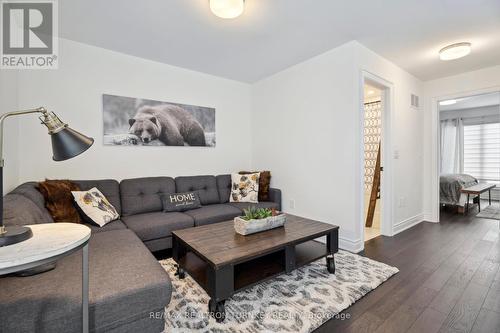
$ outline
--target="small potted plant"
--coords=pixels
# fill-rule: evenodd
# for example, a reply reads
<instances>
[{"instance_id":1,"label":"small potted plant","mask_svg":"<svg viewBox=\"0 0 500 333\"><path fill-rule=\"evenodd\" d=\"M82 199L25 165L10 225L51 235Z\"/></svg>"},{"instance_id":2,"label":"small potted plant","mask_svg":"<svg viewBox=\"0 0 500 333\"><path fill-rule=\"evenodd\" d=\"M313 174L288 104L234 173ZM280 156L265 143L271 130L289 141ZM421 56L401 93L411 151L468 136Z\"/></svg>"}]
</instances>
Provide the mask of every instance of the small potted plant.
<instances>
[{"instance_id":1,"label":"small potted plant","mask_svg":"<svg viewBox=\"0 0 500 333\"><path fill-rule=\"evenodd\" d=\"M239 217L234 217L234 225L235 231L239 234L243 235L247 235L283 226L286 220L286 215L274 209L251 207L243 211L244 215Z\"/></svg>"}]
</instances>

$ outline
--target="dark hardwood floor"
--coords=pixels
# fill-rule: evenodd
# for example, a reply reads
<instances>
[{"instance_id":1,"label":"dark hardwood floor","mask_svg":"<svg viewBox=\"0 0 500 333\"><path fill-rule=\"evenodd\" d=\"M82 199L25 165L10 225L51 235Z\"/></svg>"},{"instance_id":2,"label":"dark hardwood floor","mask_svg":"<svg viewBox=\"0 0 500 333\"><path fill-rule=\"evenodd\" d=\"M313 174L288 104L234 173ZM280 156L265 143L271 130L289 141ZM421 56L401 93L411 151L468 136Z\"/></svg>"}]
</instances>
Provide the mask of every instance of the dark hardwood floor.
<instances>
[{"instance_id":1,"label":"dark hardwood floor","mask_svg":"<svg viewBox=\"0 0 500 333\"><path fill-rule=\"evenodd\" d=\"M349 315L349 319L332 319L317 329L315 333L332 332L422 332L426 333L441 332L500 332L500 260L499 221L474 217L477 212L471 212L469 216L463 216L442 210L440 223L424 222L393 237L380 236L365 243L364 256L398 267L400 272L343 312Z\"/></svg>"}]
</instances>

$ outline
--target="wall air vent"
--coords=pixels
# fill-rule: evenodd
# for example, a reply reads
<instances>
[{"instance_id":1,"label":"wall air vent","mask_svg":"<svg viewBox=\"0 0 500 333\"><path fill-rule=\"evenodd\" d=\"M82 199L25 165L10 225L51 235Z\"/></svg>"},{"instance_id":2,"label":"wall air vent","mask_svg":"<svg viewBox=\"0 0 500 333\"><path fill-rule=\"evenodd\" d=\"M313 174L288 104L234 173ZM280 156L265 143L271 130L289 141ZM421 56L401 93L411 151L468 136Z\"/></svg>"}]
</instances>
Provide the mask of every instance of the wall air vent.
<instances>
[{"instance_id":1,"label":"wall air vent","mask_svg":"<svg viewBox=\"0 0 500 333\"><path fill-rule=\"evenodd\" d=\"M411 106L415 108L419 108L419 96L412 94L411 95Z\"/></svg>"}]
</instances>

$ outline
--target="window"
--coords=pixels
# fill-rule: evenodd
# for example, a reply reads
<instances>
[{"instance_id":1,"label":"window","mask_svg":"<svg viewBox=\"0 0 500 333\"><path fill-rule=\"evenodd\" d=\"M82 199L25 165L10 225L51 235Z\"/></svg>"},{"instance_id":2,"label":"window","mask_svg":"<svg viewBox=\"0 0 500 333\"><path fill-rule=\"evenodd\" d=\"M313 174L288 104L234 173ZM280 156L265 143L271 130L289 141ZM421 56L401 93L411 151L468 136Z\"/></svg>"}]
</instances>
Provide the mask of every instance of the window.
<instances>
[{"instance_id":1,"label":"window","mask_svg":"<svg viewBox=\"0 0 500 333\"><path fill-rule=\"evenodd\" d=\"M500 186L500 122L464 125L464 173L472 175L481 182L487 182L494 183Z\"/></svg>"}]
</instances>

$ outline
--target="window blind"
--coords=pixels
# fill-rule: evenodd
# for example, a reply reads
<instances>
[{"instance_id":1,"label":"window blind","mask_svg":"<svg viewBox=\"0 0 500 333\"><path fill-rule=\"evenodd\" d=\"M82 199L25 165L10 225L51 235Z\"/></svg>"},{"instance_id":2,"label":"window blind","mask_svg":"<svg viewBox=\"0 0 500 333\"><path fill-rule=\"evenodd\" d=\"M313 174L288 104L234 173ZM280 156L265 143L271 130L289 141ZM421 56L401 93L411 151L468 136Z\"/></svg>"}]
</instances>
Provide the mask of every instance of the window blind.
<instances>
[{"instance_id":1,"label":"window blind","mask_svg":"<svg viewBox=\"0 0 500 333\"><path fill-rule=\"evenodd\" d=\"M497 184L497 189L492 192L492 198L499 200L500 192L498 189L500 186L500 122L494 123L485 123L469 125L464 125L464 173L472 175L481 182L487 182Z\"/></svg>"}]
</instances>

